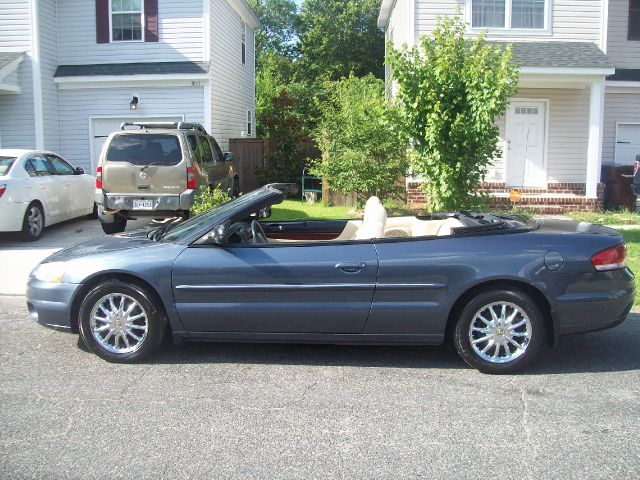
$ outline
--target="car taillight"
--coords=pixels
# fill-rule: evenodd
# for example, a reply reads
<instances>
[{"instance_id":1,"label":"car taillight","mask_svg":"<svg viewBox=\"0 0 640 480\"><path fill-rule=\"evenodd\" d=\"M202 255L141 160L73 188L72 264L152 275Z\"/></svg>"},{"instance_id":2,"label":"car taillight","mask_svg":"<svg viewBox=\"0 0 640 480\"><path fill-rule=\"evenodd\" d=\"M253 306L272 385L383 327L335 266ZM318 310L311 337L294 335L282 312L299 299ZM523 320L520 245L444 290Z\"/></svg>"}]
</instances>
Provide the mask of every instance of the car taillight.
<instances>
[{"instance_id":1,"label":"car taillight","mask_svg":"<svg viewBox=\"0 0 640 480\"><path fill-rule=\"evenodd\" d=\"M640 161L636 160L635 162L634 160L634 169L633 173L634 177L637 175L638 171L640 168Z\"/></svg>"},{"instance_id":2,"label":"car taillight","mask_svg":"<svg viewBox=\"0 0 640 480\"><path fill-rule=\"evenodd\" d=\"M96 172L96 181L95 183L96 189L102 189L102 167L98 166Z\"/></svg>"},{"instance_id":3,"label":"car taillight","mask_svg":"<svg viewBox=\"0 0 640 480\"><path fill-rule=\"evenodd\" d=\"M1 198L6 190L6 184L1 184L0 187L0 198Z\"/></svg>"},{"instance_id":4,"label":"car taillight","mask_svg":"<svg viewBox=\"0 0 640 480\"><path fill-rule=\"evenodd\" d=\"M196 181L195 172L193 167L187 167L187 189L196 189L197 187Z\"/></svg>"},{"instance_id":5,"label":"car taillight","mask_svg":"<svg viewBox=\"0 0 640 480\"><path fill-rule=\"evenodd\" d=\"M591 262L597 271L607 271L621 269L626 267L627 259L627 251L625 243L622 243L618 245L604 250L597 253L591 257Z\"/></svg>"}]
</instances>

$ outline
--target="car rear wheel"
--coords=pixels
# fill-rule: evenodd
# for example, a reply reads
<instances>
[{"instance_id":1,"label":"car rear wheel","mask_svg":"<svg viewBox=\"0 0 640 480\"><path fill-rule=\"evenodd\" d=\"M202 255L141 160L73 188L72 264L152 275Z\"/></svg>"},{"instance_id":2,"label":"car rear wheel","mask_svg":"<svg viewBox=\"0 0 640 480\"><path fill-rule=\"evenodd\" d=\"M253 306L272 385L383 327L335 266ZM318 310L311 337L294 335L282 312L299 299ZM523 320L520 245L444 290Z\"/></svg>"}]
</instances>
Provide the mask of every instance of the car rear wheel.
<instances>
[{"instance_id":1,"label":"car rear wheel","mask_svg":"<svg viewBox=\"0 0 640 480\"><path fill-rule=\"evenodd\" d=\"M114 223L107 223L101 222L101 226L104 233L108 235L119 233L123 232L126 228L127 223L127 219L122 217L118 215L114 215Z\"/></svg>"},{"instance_id":2,"label":"car rear wheel","mask_svg":"<svg viewBox=\"0 0 640 480\"><path fill-rule=\"evenodd\" d=\"M85 344L93 353L110 362L119 363L134 363L147 358L158 350L164 339L167 329L167 321L164 312L153 305L159 303L145 289L116 280L110 280L96 286L87 294L80 308L80 334Z\"/></svg>"},{"instance_id":3,"label":"car rear wheel","mask_svg":"<svg viewBox=\"0 0 640 480\"><path fill-rule=\"evenodd\" d=\"M27 208L23 219L22 232L22 238L27 241L36 241L42 236L45 224L45 217L41 206L36 202L32 202Z\"/></svg>"},{"instance_id":4,"label":"car rear wheel","mask_svg":"<svg viewBox=\"0 0 640 480\"><path fill-rule=\"evenodd\" d=\"M485 373L494 374L507 374L515 372L530 364L537 356L544 344L545 330L544 322L540 309L531 297L517 289L491 289L476 295L462 310L454 332L454 344L459 354L467 364Z\"/></svg>"}]
</instances>

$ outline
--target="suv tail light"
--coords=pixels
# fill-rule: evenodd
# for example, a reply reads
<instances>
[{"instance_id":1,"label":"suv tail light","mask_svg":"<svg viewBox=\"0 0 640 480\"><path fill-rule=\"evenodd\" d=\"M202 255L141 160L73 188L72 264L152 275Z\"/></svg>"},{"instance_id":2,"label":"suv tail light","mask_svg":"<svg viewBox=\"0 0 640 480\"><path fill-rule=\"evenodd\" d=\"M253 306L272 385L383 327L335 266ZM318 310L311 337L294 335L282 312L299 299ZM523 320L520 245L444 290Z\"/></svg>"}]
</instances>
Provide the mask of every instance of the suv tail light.
<instances>
[{"instance_id":1,"label":"suv tail light","mask_svg":"<svg viewBox=\"0 0 640 480\"><path fill-rule=\"evenodd\" d=\"M196 181L195 172L193 167L187 167L187 189L196 189L197 187Z\"/></svg>"},{"instance_id":2,"label":"suv tail light","mask_svg":"<svg viewBox=\"0 0 640 480\"><path fill-rule=\"evenodd\" d=\"M634 160L634 168L633 172L634 178L637 175L638 171L640 168L640 161L636 160L635 162Z\"/></svg>"},{"instance_id":3,"label":"suv tail light","mask_svg":"<svg viewBox=\"0 0 640 480\"><path fill-rule=\"evenodd\" d=\"M100 166L98 166L96 170L96 181L95 183L96 189L102 189L102 167Z\"/></svg>"},{"instance_id":4,"label":"suv tail light","mask_svg":"<svg viewBox=\"0 0 640 480\"><path fill-rule=\"evenodd\" d=\"M0 198L2 197L6 190L7 185L5 184L0 184Z\"/></svg>"},{"instance_id":5,"label":"suv tail light","mask_svg":"<svg viewBox=\"0 0 640 480\"><path fill-rule=\"evenodd\" d=\"M601 251L591 257L591 262L597 271L606 271L622 269L626 267L627 259L627 251L625 243L620 244Z\"/></svg>"}]
</instances>

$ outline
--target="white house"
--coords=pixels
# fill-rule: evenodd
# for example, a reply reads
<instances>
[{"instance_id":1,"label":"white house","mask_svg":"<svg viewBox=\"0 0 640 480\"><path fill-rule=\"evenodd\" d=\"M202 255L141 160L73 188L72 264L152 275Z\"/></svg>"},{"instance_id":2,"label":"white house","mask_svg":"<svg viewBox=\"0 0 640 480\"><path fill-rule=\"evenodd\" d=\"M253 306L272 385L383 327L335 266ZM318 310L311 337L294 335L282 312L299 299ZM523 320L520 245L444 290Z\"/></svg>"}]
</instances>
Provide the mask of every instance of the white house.
<instances>
[{"instance_id":1,"label":"white house","mask_svg":"<svg viewBox=\"0 0 640 480\"><path fill-rule=\"evenodd\" d=\"M95 171L98 155L107 134L117 129L122 121L161 120L200 122L216 137L224 149L229 138L254 135L255 88L254 33L260 22L244 0L16 0L0 0L0 148L43 148L59 152L74 164Z\"/></svg>"},{"instance_id":2,"label":"white house","mask_svg":"<svg viewBox=\"0 0 640 480\"><path fill-rule=\"evenodd\" d=\"M520 87L505 116L498 120L503 158L496 159L483 187L497 197L496 203L507 202L508 191L515 186L525 193L525 202L550 207L547 211L571 209L592 209L601 205L603 190L600 180L601 164L630 165L640 150L640 0L412 0L383 0L378 24L395 45L415 45L419 35L430 35L440 15L455 16L459 11L468 27L468 35L473 36L487 29L489 41L512 43L515 59L521 66ZM415 182L410 182L410 195L415 202L421 200Z\"/></svg>"}]
</instances>

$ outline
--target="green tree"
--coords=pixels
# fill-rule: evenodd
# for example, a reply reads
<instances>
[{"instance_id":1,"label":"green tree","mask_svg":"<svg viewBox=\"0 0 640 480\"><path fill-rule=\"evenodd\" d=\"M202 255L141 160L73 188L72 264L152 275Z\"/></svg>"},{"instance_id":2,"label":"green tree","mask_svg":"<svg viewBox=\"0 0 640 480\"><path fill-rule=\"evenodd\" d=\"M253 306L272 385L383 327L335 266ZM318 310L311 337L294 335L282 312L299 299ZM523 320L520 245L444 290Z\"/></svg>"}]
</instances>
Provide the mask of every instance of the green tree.
<instances>
[{"instance_id":1,"label":"green tree","mask_svg":"<svg viewBox=\"0 0 640 480\"><path fill-rule=\"evenodd\" d=\"M292 0L248 0L249 4L257 14L261 23L261 27L257 30L255 35L256 45L256 61L258 68L261 66L265 54L274 52L282 56L289 58L293 58L296 52L295 45L295 41L297 37L297 27L298 23L297 4Z\"/></svg>"},{"instance_id":2,"label":"green tree","mask_svg":"<svg viewBox=\"0 0 640 480\"><path fill-rule=\"evenodd\" d=\"M512 62L511 48L488 45L483 34L474 40L464 38L466 27L460 18L443 17L431 37L422 36L417 47L411 49L391 50L387 60L391 67L392 77L397 89L397 97L403 108L400 126L412 142L411 162L414 173L424 175L423 189L427 195L431 209L444 211L477 207L482 202L482 196L477 190L478 184L482 182L493 159L502 154L498 145L498 131L494 119L505 112L509 99L517 90L519 67Z\"/></svg>"},{"instance_id":3,"label":"green tree","mask_svg":"<svg viewBox=\"0 0 640 480\"><path fill-rule=\"evenodd\" d=\"M384 34L377 26L377 20L380 4L380 0L305 0L301 7L299 33L299 45L300 55L296 64L297 78L308 83L314 83L319 80L336 80L350 75L363 76L371 73L380 78L384 78Z\"/></svg>"},{"instance_id":4,"label":"green tree","mask_svg":"<svg viewBox=\"0 0 640 480\"><path fill-rule=\"evenodd\" d=\"M406 144L394 127L398 122L398 111L385 100L383 82L371 75L361 78L353 76L331 84L329 100L322 105L322 116L314 137L322 153L322 158L314 164L313 173L326 179L330 187L343 193L356 192L359 204L364 203L370 196L375 195L384 200L401 197L404 192L404 179L407 173L408 163L406 156Z\"/></svg>"}]
</instances>

